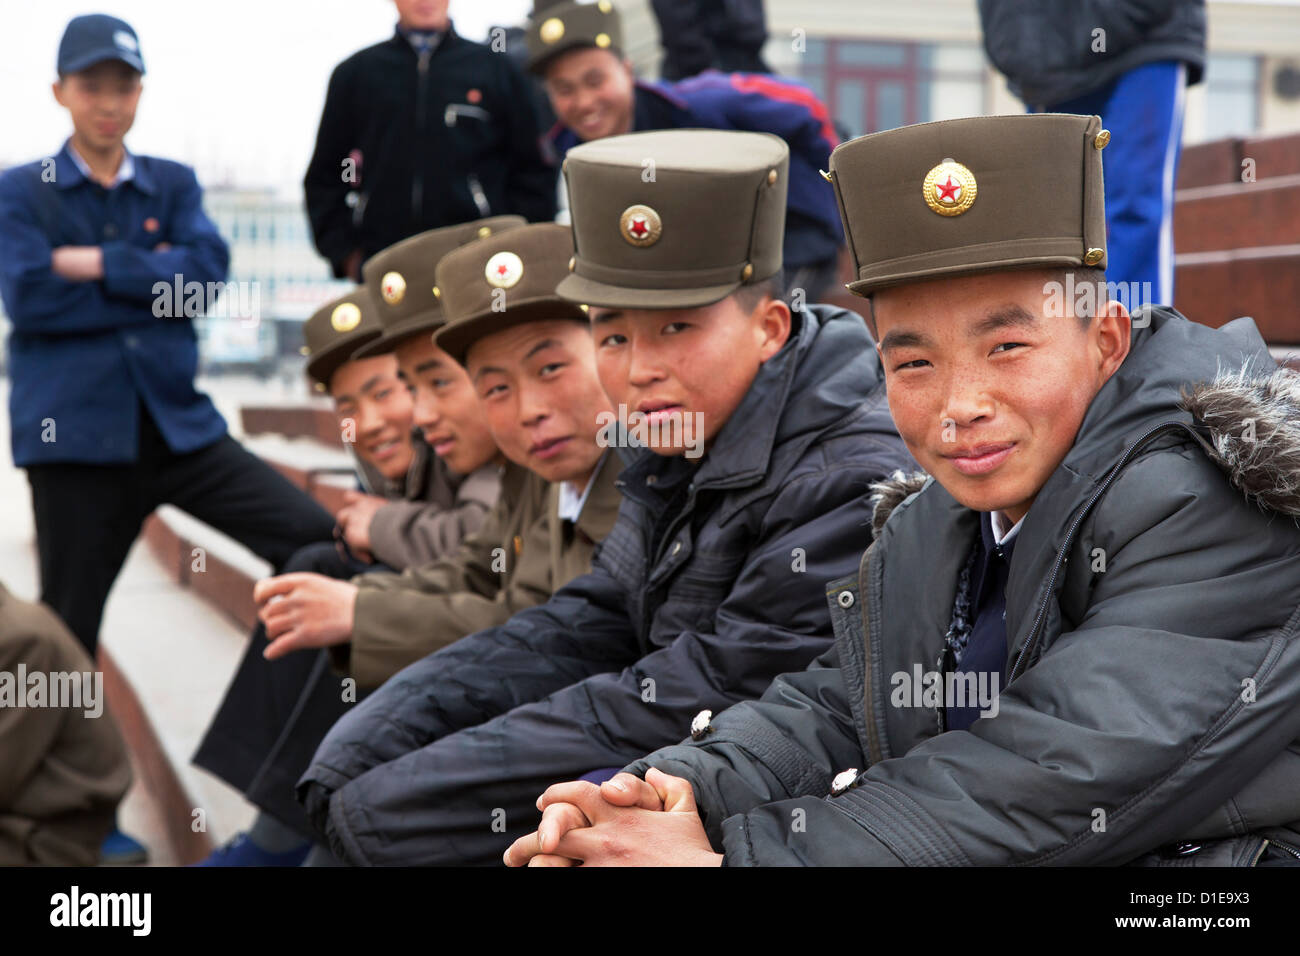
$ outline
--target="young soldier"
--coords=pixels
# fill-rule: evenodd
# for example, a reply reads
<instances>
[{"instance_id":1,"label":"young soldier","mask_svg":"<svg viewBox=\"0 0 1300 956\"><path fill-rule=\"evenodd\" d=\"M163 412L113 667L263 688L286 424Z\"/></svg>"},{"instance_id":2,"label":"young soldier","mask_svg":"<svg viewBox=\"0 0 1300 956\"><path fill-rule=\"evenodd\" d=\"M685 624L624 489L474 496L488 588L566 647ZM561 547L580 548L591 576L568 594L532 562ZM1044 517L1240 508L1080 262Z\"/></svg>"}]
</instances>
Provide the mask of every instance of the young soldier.
<instances>
[{"instance_id":1,"label":"young soldier","mask_svg":"<svg viewBox=\"0 0 1300 956\"><path fill-rule=\"evenodd\" d=\"M547 781L623 764L648 743L677 740L696 711L756 696L781 668L804 665L828 646L831 630L820 579L849 571L856 562L869 484L909 461L888 417L871 340L859 316L821 305L796 315L778 298L788 150L776 136L718 131L666 131L611 138L572 150L566 165L577 250L557 291L570 300L589 304L600 380L639 450L628 448L619 521L597 553L592 572L571 582L546 603L441 650L401 672L330 731L298 791L336 854L352 863L483 863L498 859L510 840L536 824L535 795ZM488 388L492 362L472 351L468 360ZM654 181L642 178L647 156L656 163Z\"/></svg>"},{"instance_id":2,"label":"young soldier","mask_svg":"<svg viewBox=\"0 0 1300 956\"><path fill-rule=\"evenodd\" d=\"M314 152L304 179L306 204L317 249L329 260L336 276L360 279L362 264L378 251L427 230L499 214L516 214L531 220L551 220L556 210L556 173L542 156L536 111L529 84L508 56L459 36L448 16L448 0L394 0L399 22L393 37L348 56L331 74Z\"/></svg>"},{"instance_id":3,"label":"young soldier","mask_svg":"<svg viewBox=\"0 0 1300 956\"><path fill-rule=\"evenodd\" d=\"M691 741L653 753L599 790L581 782L552 789L540 832L514 844L508 862L800 864L875 865L1104 864L1246 865L1300 857L1300 535L1296 487L1300 380L1276 366L1249 318L1212 331L1162 307L1130 315L1099 286L1106 255L1101 150L1108 139L1097 117L1030 115L929 123L864 137L838 148L830 165L858 269L853 291L870 296L894 417L909 448L931 476L879 485L872 544L856 573L827 586L838 644L812 668L778 678L760 700L721 713Z\"/></svg>"},{"instance_id":4,"label":"young soldier","mask_svg":"<svg viewBox=\"0 0 1300 956\"><path fill-rule=\"evenodd\" d=\"M462 540L481 526L499 491L499 469L490 461L467 475L456 474L413 431L414 404L391 351L354 359L352 353L381 339L394 308L379 315L369 291L363 287L323 305L304 325L307 371L317 390L327 392L333 400L340 430L369 486L385 494L358 496L339 516L340 534L352 554L341 543L325 542L301 548L287 563L285 573L310 573L341 581L372 571L399 572L415 562L427 562L454 552ZM308 851L310 832L291 790L327 729L347 710L348 702L324 655L296 655L271 663L264 656L268 643L264 626L259 622L221 705L193 760L243 793L262 811L250 829L214 852L204 865L297 865ZM458 230L469 237L493 223ZM515 225L523 220L503 217L495 226Z\"/></svg>"},{"instance_id":5,"label":"young soldier","mask_svg":"<svg viewBox=\"0 0 1300 956\"><path fill-rule=\"evenodd\" d=\"M0 866L39 865L92 866L99 862L101 844L113 826L114 814L132 779L126 747L112 716L104 710L102 675L95 674L95 665L78 641L47 607L17 599L0 584L0 769ZM35 674L47 682L39 707L28 697ZM51 698L56 688L71 686L71 696Z\"/></svg>"},{"instance_id":6,"label":"young soldier","mask_svg":"<svg viewBox=\"0 0 1300 956\"><path fill-rule=\"evenodd\" d=\"M791 149L783 259L787 290L802 289L806 301L818 301L835 280L843 233L832 196L819 174L838 142L827 109L807 87L795 81L770 75L708 72L677 83L644 83L636 79L631 63L623 56L620 15L610 0L586 4L567 0L536 10L528 25L529 70L542 78L558 122L547 136L559 156L581 142L638 131L681 128L737 129L780 135Z\"/></svg>"}]
</instances>

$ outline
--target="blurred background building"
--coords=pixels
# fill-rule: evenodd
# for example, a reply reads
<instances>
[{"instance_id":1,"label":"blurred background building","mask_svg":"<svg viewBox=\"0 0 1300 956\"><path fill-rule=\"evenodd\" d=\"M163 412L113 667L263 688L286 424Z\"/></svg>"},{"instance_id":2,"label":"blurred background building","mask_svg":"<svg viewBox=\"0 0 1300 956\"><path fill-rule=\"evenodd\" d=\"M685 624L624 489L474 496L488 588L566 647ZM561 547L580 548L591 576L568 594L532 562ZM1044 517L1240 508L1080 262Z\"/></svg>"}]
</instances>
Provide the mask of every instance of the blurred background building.
<instances>
[{"instance_id":1,"label":"blurred background building","mask_svg":"<svg viewBox=\"0 0 1300 956\"><path fill-rule=\"evenodd\" d=\"M827 103L840 134L846 138L908 124L970 115L1021 112L1024 108L983 54L976 0L766 0L769 37L763 56L775 71L803 79ZM254 283L260 298L261 322L221 319L199 320L204 370L209 373L231 370L295 374L301 322L319 304L343 289L312 247L300 192L225 175L215 183L202 155L177 157L197 166L205 187L207 209L232 247L231 282ZM1300 0L1208 0L1209 54L1205 82L1188 90L1184 130L1185 146L1300 131ZM628 54L643 77L656 78L661 54L657 24L647 0L614 0L622 12ZM1184 157L1184 175L1193 165L1199 178L1185 174L1179 188L1228 180L1203 178L1203 157ZM491 21L493 2L480 0L474 13ZM501 5L502 15L512 16L520 4ZM1235 158L1223 154L1222 169L1235 168ZM27 158L4 154L0 163ZM0 311L0 333L8 330ZM302 106L315 114L317 103Z\"/></svg>"}]
</instances>

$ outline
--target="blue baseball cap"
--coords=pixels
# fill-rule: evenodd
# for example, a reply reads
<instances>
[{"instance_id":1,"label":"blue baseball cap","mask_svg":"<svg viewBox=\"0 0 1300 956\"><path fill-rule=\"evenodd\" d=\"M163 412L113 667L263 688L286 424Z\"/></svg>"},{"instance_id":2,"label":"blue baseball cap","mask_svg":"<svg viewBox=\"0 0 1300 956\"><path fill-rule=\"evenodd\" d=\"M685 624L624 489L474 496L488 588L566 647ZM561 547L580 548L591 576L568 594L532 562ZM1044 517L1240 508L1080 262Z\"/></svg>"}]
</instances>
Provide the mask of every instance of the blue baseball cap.
<instances>
[{"instance_id":1,"label":"blue baseball cap","mask_svg":"<svg viewBox=\"0 0 1300 956\"><path fill-rule=\"evenodd\" d=\"M70 21L64 32L58 51L57 70L60 74L77 73L106 60L117 60L126 64L141 74L145 72L136 32L125 21L103 14L77 16Z\"/></svg>"}]
</instances>

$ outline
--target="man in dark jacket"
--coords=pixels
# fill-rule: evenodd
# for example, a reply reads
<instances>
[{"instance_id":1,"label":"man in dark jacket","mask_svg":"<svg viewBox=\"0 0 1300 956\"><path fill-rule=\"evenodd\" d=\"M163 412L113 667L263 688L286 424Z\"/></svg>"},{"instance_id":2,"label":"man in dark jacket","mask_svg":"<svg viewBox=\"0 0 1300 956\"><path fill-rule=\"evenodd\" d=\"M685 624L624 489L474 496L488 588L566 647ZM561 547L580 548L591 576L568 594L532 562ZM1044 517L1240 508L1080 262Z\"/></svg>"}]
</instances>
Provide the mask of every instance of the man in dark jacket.
<instances>
[{"instance_id":1,"label":"man in dark jacket","mask_svg":"<svg viewBox=\"0 0 1300 956\"><path fill-rule=\"evenodd\" d=\"M1300 379L1276 368L1249 318L1212 331L1162 307L1133 315L1092 285L1074 287L1075 269L1104 266L1098 117L1028 115L954 120L866 136L837 149L831 168L858 265L855 293L871 294L892 411L909 448L930 473L878 485L873 541L856 573L827 585L838 642L812 668L777 679L762 698L701 722L696 739L655 752L603 787L569 783L550 792L542 832L515 843L509 861L782 864L948 865L1157 863L1239 865L1300 858L1300 499L1298 495Z\"/></svg>"},{"instance_id":2,"label":"man in dark jacket","mask_svg":"<svg viewBox=\"0 0 1300 956\"><path fill-rule=\"evenodd\" d=\"M546 136L559 157L581 142L638 131L689 128L705 128L762 132L780 136L791 150L783 256L785 289L800 302L818 302L836 281L843 234L833 197L820 175L838 141L826 107L809 88L796 81L771 75L709 72L682 82L650 84L637 80L630 62L623 56L620 17L611 2L579 3L567 0L536 12L528 24L529 69L543 79L558 122Z\"/></svg>"},{"instance_id":3,"label":"man in dark jacket","mask_svg":"<svg viewBox=\"0 0 1300 956\"><path fill-rule=\"evenodd\" d=\"M1185 88L1201 81L1205 69L1206 15L1204 0L979 0L985 48L991 61L1006 75L1011 88L1033 111L1100 115L1114 141L1106 156L1105 197L1108 215L1108 272L1120 299L1131 311L1144 304L1174 302L1173 196L1181 147Z\"/></svg>"},{"instance_id":4,"label":"man in dark jacket","mask_svg":"<svg viewBox=\"0 0 1300 956\"><path fill-rule=\"evenodd\" d=\"M527 80L503 53L458 36L447 16L447 2L396 1L400 21L393 38L358 52L339 65L331 76L314 152L304 180L309 217L318 250L329 260L336 276L361 280L361 266L373 253L425 230L501 214L517 214L535 222L553 219L556 206L556 172L542 157L536 116Z\"/></svg>"},{"instance_id":5,"label":"man in dark jacket","mask_svg":"<svg viewBox=\"0 0 1300 956\"><path fill-rule=\"evenodd\" d=\"M699 707L719 707L754 696L783 668L803 666L826 649L831 634L821 579L851 570L867 519L865 486L909 462L888 417L870 337L857 314L820 306L795 314L772 293L780 268L788 150L780 138L751 133L694 130L645 133L587 143L571 152L566 165L577 251L557 292L590 306L600 380L636 448L609 430L628 462L620 482L625 497L614 528L596 553L593 570L501 626L472 635L400 672L334 728L298 787L309 813L338 856L357 864L491 862L537 821L536 795L548 782L626 763L638 751L679 737ZM644 156L656 157L656 181L642 179Z\"/></svg>"}]
</instances>

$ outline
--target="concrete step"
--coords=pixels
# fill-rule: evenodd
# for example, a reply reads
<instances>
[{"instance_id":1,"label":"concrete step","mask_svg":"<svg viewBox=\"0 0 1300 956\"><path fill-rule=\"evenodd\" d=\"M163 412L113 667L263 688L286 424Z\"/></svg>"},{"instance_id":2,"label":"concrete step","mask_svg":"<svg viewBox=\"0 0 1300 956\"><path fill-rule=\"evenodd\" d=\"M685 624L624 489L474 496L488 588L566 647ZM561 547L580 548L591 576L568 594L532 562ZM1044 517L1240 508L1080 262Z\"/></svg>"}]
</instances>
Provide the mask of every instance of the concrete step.
<instances>
[{"instance_id":1,"label":"concrete step","mask_svg":"<svg viewBox=\"0 0 1300 956\"><path fill-rule=\"evenodd\" d=\"M1253 317L1266 341L1273 345L1286 346L1300 345L1300 244L1181 254L1176 257L1175 306L1183 314L1215 328L1239 316L1248 315Z\"/></svg>"},{"instance_id":2,"label":"concrete step","mask_svg":"<svg viewBox=\"0 0 1300 956\"><path fill-rule=\"evenodd\" d=\"M1257 182L1270 178L1300 174L1300 133L1287 134L1256 137L1221 139L1184 148L1180 160L1177 187L1183 189L1242 182L1242 176L1247 170ZM1244 166L1246 159L1251 162Z\"/></svg>"},{"instance_id":3,"label":"concrete step","mask_svg":"<svg viewBox=\"0 0 1300 956\"><path fill-rule=\"evenodd\" d=\"M269 405L246 405L241 408L240 417L244 433L249 435L272 434L289 438L310 438L331 447L342 447L338 424L333 411L327 406L306 403L294 404L285 403Z\"/></svg>"},{"instance_id":4,"label":"concrete step","mask_svg":"<svg viewBox=\"0 0 1300 956\"><path fill-rule=\"evenodd\" d=\"M1180 254L1300 244L1300 173L1247 183L1233 183L1182 190L1177 193L1174 216L1175 251Z\"/></svg>"}]
</instances>

